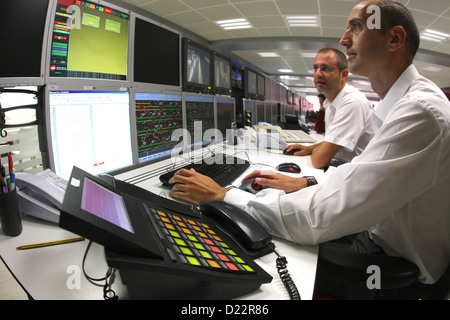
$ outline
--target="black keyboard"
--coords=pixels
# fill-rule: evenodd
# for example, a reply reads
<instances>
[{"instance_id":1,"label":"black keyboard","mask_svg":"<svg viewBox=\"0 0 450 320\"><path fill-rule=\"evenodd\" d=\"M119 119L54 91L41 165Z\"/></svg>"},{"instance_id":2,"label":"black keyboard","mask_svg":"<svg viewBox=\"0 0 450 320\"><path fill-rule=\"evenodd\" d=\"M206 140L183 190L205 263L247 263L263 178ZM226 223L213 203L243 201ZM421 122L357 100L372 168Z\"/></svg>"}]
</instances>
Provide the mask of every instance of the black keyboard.
<instances>
[{"instance_id":1,"label":"black keyboard","mask_svg":"<svg viewBox=\"0 0 450 320\"><path fill-rule=\"evenodd\" d=\"M221 154L208 159L204 159L200 161L188 164L180 168L175 169L160 176L159 178L163 185L170 186L169 180L177 171L183 168L188 169L192 168L196 171L213 179L217 183L222 186L225 186L230 184L243 173L251 165L247 161L233 156ZM222 156L222 161L216 161L221 158Z\"/></svg>"}]
</instances>

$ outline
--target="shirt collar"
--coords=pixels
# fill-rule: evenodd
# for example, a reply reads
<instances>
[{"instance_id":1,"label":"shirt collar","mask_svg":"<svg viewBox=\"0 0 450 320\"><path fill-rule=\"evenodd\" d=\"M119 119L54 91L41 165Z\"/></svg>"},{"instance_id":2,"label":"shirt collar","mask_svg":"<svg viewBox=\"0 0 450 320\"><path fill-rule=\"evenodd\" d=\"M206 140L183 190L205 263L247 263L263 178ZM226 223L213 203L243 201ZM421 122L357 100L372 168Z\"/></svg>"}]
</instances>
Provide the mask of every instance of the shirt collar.
<instances>
[{"instance_id":1,"label":"shirt collar","mask_svg":"<svg viewBox=\"0 0 450 320\"><path fill-rule=\"evenodd\" d=\"M350 87L348 83L346 83L342 90L339 93L331 103L327 100L325 100L324 104L324 108L326 109L331 106L332 106L335 110L337 105L338 107L341 103L340 102L345 94L346 91L349 90Z\"/></svg>"},{"instance_id":2,"label":"shirt collar","mask_svg":"<svg viewBox=\"0 0 450 320\"><path fill-rule=\"evenodd\" d=\"M380 101L378 106L375 111L375 115L383 122L394 104L404 96L408 89L410 85L419 75L417 70L414 65L411 64L401 75L390 89L384 99Z\"/></svg>"}]
</instances>

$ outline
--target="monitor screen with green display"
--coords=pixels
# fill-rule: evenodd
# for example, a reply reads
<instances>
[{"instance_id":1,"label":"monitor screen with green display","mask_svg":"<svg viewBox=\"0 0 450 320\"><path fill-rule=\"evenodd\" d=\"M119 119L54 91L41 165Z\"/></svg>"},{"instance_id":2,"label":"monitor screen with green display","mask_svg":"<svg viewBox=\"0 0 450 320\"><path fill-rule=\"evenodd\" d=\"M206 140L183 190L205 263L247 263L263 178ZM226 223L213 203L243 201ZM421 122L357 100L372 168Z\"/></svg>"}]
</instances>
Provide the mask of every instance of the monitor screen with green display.
<instances>
[{"instance_id":1,"label":"monitor screen with green display","mask_svg":"<svg viewBox=\"0 0 450 320\"><path fill-rule=\"evenodd\" d=\"M51 45L50 62L50 76L64 78L79 78L121 80L127 80L128 60L129 29L130 15L110 7L104 2L100 5L86 1L74 0L58 0L56 8Z\"/></svg>"}]
</instances>

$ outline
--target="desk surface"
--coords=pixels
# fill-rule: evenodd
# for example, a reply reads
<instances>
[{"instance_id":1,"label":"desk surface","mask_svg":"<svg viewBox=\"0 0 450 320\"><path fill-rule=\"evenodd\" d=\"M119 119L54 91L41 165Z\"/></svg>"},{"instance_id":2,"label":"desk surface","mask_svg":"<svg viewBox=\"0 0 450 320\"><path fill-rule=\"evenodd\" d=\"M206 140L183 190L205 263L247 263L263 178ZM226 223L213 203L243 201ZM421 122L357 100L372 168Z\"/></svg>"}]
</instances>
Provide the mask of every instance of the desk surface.
<instances>
[{"instance_id":1,"label":"desk surface","mask_svg":"<svg viewBox=\"0 0 450 320\"><path fill-rule=\"evenodd\" d=\"M78 236L55 225L26 216L23 221L23 229L22 234L16 237L7 237L0 229L0 255L8 267L30 296L36 299L103 299L103 288L90 283L83 274L82 259L89 241L85 241L27 250L17 250L16 247L23 245L72 238ZM274 239L279 254L287 258L289 271L300 292L302 299L312 299L317 259L317 247L303 247L281 239ZM301 175L308 175L321 174L321 170L313 169L309 157L296 157L283 155L281 151L275 150L259 150L252 148L229 147L225 150L218 150L216 146L211 148L249 160L252 165L246 172L250 172L256 168L271 168L261 164L267 164L273 167L283 162L297 162L302 169ZM160 195L167 195L169 189L161 187L158 176L174 166L171 158L160 162L141 167L116 176L120 180L134 180L136 185ZM263 284L260 289L238 299L290 299L278 275L276 267L276 255L273 253L260 258L255 261L274 278L270 284ZM100 278L105 275L107 267L102 246L94 243L87 256L85 266L86 273L93 278ZM127 289L121 284L120 273L111 287L120 298L127 298ZM146 179L139 178L146 174ZM177 159L176 164L183 162Z\"/></svg>"}]
</instances>

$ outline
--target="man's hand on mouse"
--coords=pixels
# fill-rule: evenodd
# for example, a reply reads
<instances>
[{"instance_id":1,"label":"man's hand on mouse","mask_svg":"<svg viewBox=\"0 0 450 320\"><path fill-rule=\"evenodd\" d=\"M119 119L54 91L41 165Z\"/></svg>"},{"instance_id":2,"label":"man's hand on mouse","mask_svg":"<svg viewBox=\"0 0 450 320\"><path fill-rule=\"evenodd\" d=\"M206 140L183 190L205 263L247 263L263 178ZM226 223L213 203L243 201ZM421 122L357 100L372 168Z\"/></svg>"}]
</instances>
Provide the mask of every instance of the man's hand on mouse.
<instances>
[{"instance_id":1,"label":"man's hand on mouse","mask_svg":"<svg viewBox=\"0 0 450 320\"><path fill-rule=\"evenodd\" d=\"M247 179L256 178L255 181L258 184L262 186L267 187L278 189L285 191L286 193L290 193L307 187L307 183L306 178L295 178L268 170L256 170L251 173L243 178L242 182L246 181Z\"/></svg>"},{"instance_id":2,"label":"man's hand on mouse","mask_svg":"<svg viewBox=\"0 0 450 320\"><path fill-rule=\"evenodd\" d=\"M314 145L310 146L306 146L298 144L293 144L285 147L282 151L290 152L292 150L298 150L294 152L293 155L297 156L301 156L310 155L315 148L316 146Z\"/></svg>"},{"instance_id":3,"label":"man's hand on mouse","mask_svg":"<svg viewBox=\"0 0 450 320\"><path fill-rule=\"evenodd\" d=\"M174 184L172 190L169 194L172 198L183 200L194 204L198 204L203 201L212 200L223 200L228 189L222 187L209 177L208 177L197 172L193 169L188 170L186 169L179 169L169 181L169 183Z\"/></svg>"}]
</instances>

